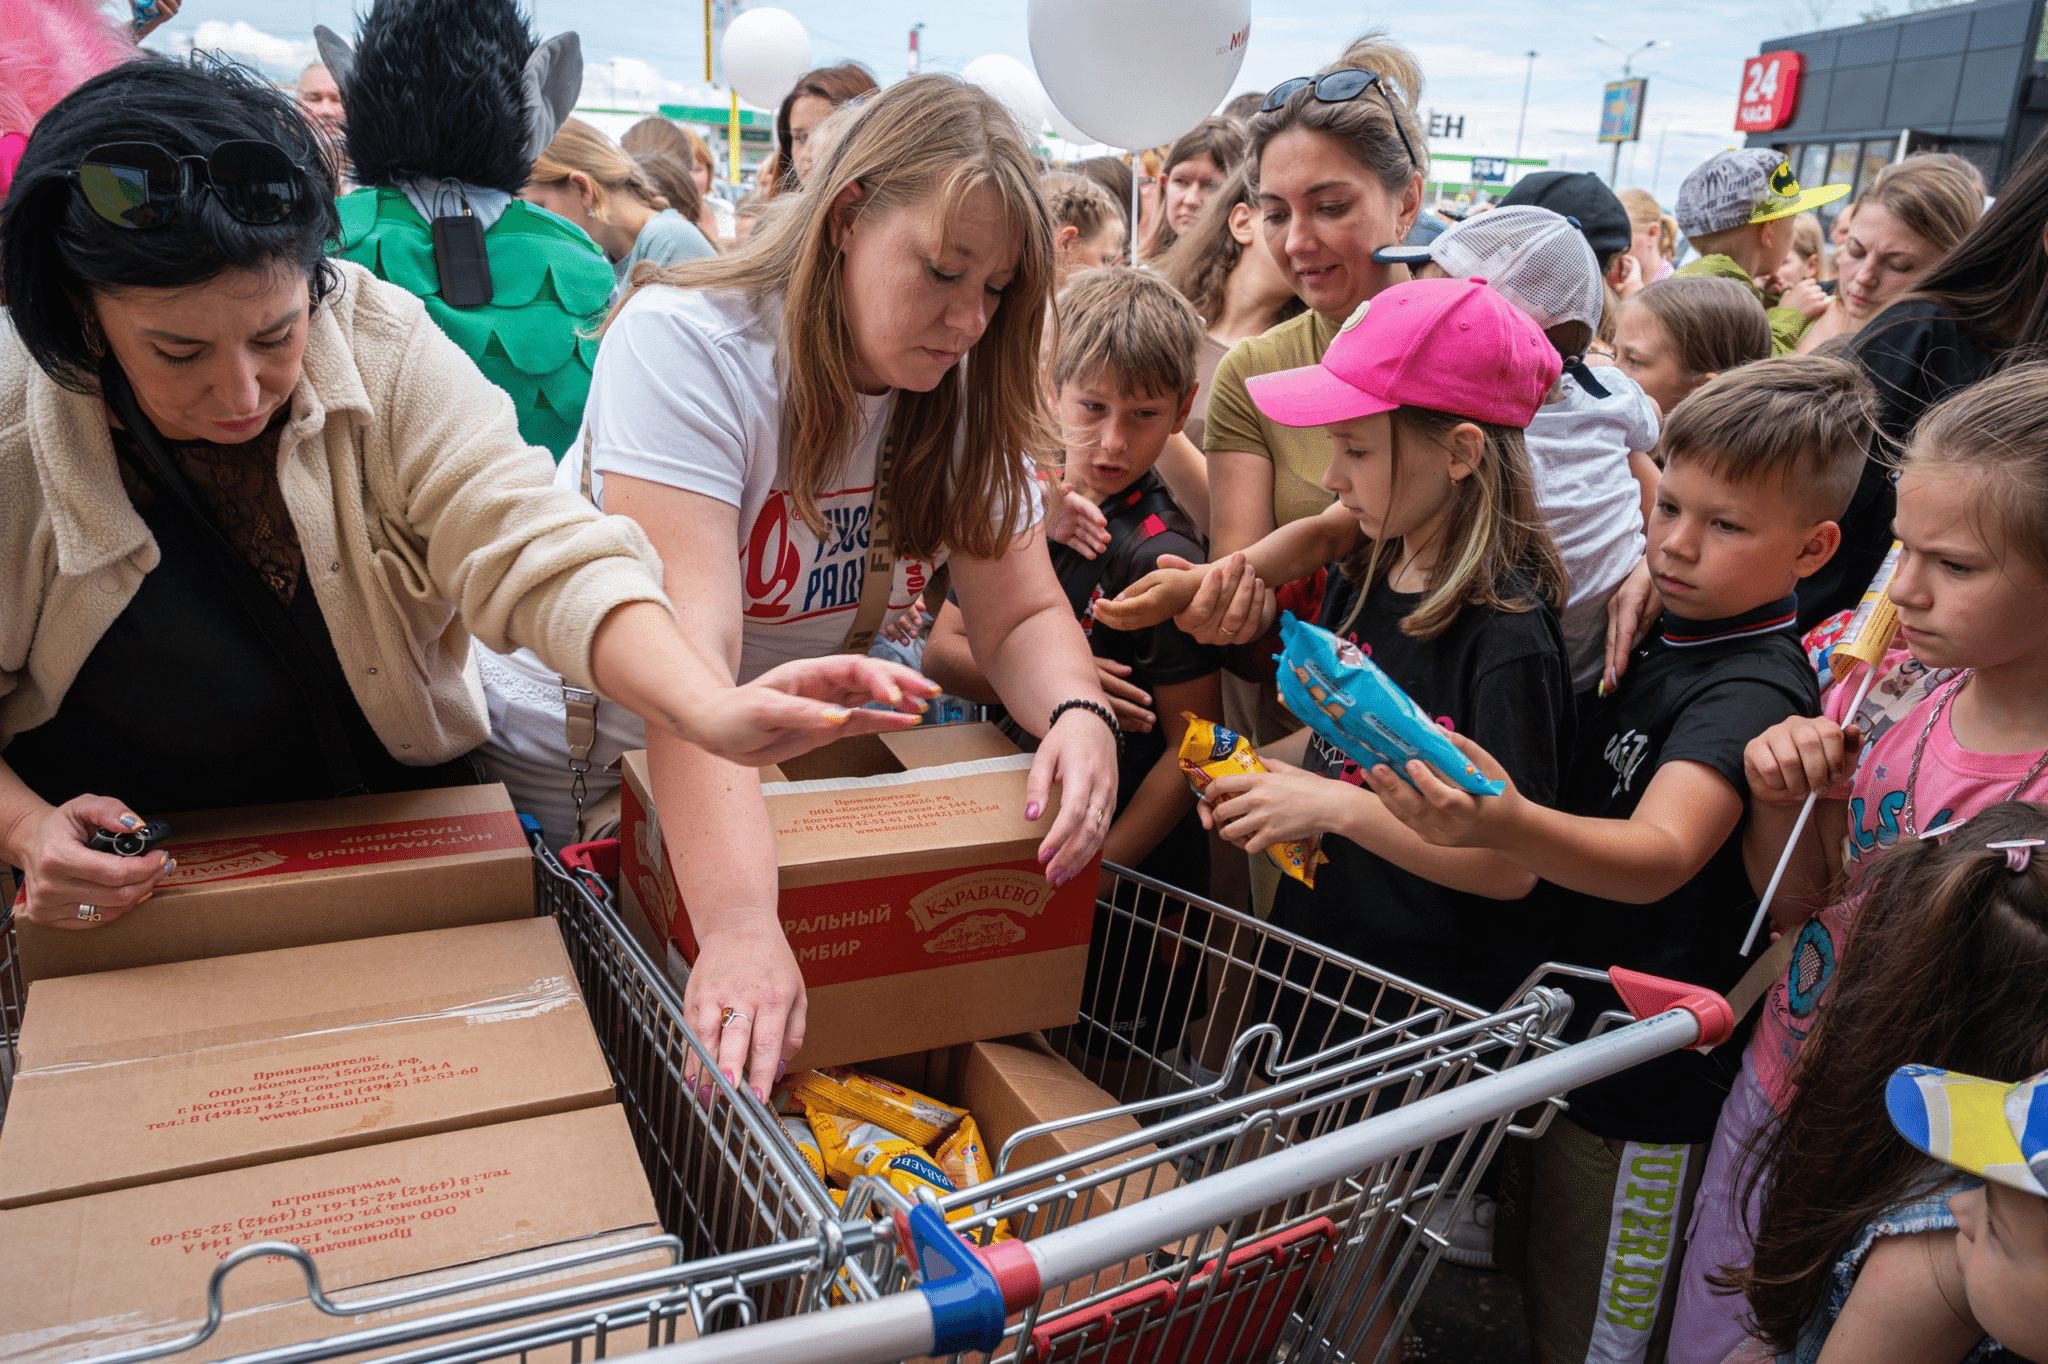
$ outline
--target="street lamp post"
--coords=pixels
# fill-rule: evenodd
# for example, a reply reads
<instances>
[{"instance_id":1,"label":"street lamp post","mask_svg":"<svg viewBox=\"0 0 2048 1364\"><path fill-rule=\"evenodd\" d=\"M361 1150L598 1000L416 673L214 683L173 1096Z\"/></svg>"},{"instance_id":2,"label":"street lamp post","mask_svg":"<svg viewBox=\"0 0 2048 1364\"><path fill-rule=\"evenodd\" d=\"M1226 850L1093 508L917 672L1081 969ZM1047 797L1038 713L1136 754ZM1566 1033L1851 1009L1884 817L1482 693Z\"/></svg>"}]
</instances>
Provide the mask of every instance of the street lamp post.
<instances>
[{"instance_id":1,"label":"street lamp post","mask_svg":"<svg viewBox=\"0 0 2048 1364\"><path fill-rule=\"evenodd\" d=\"M908 74L912 76L919 74L920 64L920 33L927 26L922 21L912 25L909 32L908 65Z\"/></svg>"},{"instance_id":2,"label":"street lamp post","mask_svg":"<svg viewBox=\"0 0 2048 1364\"><path fill-rule=\"evenodd\" d=\"M1622 54L1624 58L1623 73L1624 82L1631 78L1633 58L1660 47L1669 46L1668 41L1650 40L1635 48L1626 48L1596 33L1592 35L1595 41ZM1620 139L1613 143L1610 163L1609 186L1613 187L1618 177L1619 158L1621 145Z\"/></svg>"},{"instance_id":3,"label":"street lamp post","mask_svg":"<svg viewBox=\"0 0 2048 1364\"><path fill-rule=\"evenodd\" d=\"M1533 65L1539 53L1533 49L1526 53L1528 64L1525 74L1525 81L1515 147L1515 157L1519 159L1522 151L1527 109L1533 77Z\"/></svg>"}]
</instances>

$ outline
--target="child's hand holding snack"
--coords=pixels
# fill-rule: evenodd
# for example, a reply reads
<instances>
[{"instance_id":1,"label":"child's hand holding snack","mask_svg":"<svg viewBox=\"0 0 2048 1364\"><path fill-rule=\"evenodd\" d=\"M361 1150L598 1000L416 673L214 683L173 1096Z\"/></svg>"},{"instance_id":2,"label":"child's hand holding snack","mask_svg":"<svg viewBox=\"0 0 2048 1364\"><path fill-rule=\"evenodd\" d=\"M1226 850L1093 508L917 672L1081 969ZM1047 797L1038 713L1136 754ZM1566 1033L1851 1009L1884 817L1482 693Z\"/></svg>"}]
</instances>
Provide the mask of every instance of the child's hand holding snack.
<instances>
[{"instance_id":1,"label":"child's hand holding snack","mask_svg":"<svg viewBox=\"0 0 2048 1364\"><path fill-rule=\"evenodd\" d=\"M1469 737L1452 732L1447 736L1484 776L1503 785L1500 795L1478 796L1446 780L1435 767L1418 758L1405 763L1406 781L1387 764L1376 764L1366 772L1367 783L1388 811L1422 839L1438 847L1501 847L1528 805L1499 761Z\"/></svg>"},{"instance_id":2,"label":"child's hand holding snack","mask_svg":"<svg viewBox=\"0 0 2048 1364\"><path fill-rule=\"evenodd\" d=\"M1273 845L1306 840L1343 824L1342 800L1353 793L1347 783L1337 782L1265 757L1268 771L1227 775L1213 781L1199 807L1204 827L1217 831L1225 840L1250 851Z\"/></svg>"},{"instance_id":3,"label":"child's hand holding snack","mask_svg":"<svg viewBox=\"0 0 2048 1364\"><path fill-rule=\"evenodd\" d=\"M1744 747L1744 766L1752 799L1765 804L1797 804L1816 792L1824 796L1853 772L1863 736L1854 725L1845 728L1829 718L1795 716L1770 727Z\"/></svg>"}]
</instances>

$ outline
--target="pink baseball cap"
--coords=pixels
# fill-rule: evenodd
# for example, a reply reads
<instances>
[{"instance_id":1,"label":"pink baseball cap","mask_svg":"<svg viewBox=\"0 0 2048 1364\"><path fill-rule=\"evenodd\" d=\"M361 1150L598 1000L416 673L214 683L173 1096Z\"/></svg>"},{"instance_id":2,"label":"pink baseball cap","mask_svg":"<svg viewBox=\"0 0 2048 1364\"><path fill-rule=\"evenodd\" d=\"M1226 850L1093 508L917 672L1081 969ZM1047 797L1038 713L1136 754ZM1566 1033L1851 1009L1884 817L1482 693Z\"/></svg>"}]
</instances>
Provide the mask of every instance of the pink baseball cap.
<instances>
[{"instance_id":1,"label":"pink baseball cap","mask_svg":"<svg viewBox=\"0 0 2048 1364\"><path fill-rule=\"evenodd\" d=\"M1358 308L1331 343L1320 364L1248 378L1247 391L1262 414L1285 426L1306 427L1345 422L1407 406L1424 407L1491 424L1525 429L1563 368L1559 353L1534 321L1476 278L1419 280L1392 286Z\"/></svg>"}]
</instances>

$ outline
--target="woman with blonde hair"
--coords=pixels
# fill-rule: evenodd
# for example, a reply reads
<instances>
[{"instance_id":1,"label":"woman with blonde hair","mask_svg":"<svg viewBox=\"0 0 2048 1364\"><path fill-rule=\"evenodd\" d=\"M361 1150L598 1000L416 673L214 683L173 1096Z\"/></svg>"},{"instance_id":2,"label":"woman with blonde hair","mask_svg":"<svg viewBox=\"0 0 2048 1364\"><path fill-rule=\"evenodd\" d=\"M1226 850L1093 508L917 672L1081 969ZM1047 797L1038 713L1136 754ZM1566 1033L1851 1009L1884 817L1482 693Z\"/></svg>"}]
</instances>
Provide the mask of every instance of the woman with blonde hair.
<instances>
[{"instance_id":1,"label":"woman with blonde hair","mask_svg":"<svg viewBox=\"0 0 2048 1364\"><path fill-rule=\"evenodd\" d=\"M673 157L680 163L696 191L702 206L694 212L686 206L690 201L667 193L671 206L695 222L713 242L733 240L733 205L712 190L717 172L716 158L700 135L663 117L650 116L633 125L620 137L620 147L646 169L645 155L660 153Z\"/></svg>"},{"instance_id":2,"label":"woman with blonde hair","mask_svg":"<svg viewBox=\"0 0 2048 1364\"><path fill-rule=\"evenodd\" d=\"M673 208L642 170L611 140L583 121L570 117L533 166L530 180L519 196L580 226L611 262L618 282L611 299L615 305L629 286L633 266L644 260L664 267L717 254L698 226Z\"/></svg>"},{"instance_id":3,"label":"woman with blonde hair","mask_svg":"<svg viewBox=\"0 0 2048 1364\"><path fill-rule=\"evenodd\" d=\"M1798 352L1808 353L1836 336L1853 335L1913 287L1974 228L1984 209L1985 185L1980 171L1966 159L1949 153L1918 153L1885 167L1854 202L1852 218L1836 255L1837 279L1834 295L1799 339Z\"/></svg>"},{"instance_id":4,"label":"woman with blonde hair","mask_svg":"<svg viewBox=\"0 0 2048 1364\"><path fill-rule=\"evenodd\" d=\"M1058 786L1061 806L1038 852L1046 877L1057 885L1084 871L1099 848L1117 795L1117 733L1088 648L1043 547L1031 455L1056 448L1039 397L1038 354L1053 271L1052 232L1031 152L1010 113L989 95L948 75L912 76L865 102L798 195L783 196L738 251L666 271L614 310L599 353L585 428L557 477L642 526L666 563L666 586L683 627L744 679L781 661L865 651L887 615L907 610L942 564L948 566L975 656L1014 718L1041 739L1032 764L1024 818L1043 819ZM685 993L686 1021L717 1050L719 1066L763 1095L805 1037L804 981L778 918L775 846L755 774L601 705L588 776L594 794L612 756L646 745L656 805L699 949ZM572 822L562 705L546 671L524 655L483 659L497 723L487 762L554 836Z\"/></svg>"},{"instance_id":5,"label":"woman with blonde hair","mask_svg":"<svg viewBox=\"0 0 2048 1364\"><path fill-rule=\"evenodd\" d=\"M1055 296L1063 291L1073 275L1082 270L1123 264L1125 215L1096 180L1070 172L1056 171L1044 175L1041 184L1054 225L1055 269Z\"/></svg>"}]
</instances>

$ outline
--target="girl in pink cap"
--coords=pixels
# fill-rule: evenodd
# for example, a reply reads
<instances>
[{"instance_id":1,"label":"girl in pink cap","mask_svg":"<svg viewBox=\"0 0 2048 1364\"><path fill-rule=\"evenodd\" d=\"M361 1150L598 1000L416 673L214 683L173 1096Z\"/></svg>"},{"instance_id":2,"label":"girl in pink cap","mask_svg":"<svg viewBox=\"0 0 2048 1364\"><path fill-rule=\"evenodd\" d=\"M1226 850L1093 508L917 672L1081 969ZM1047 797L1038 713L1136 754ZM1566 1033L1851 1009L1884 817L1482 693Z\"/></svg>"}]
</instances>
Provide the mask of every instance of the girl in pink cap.
<instances>
[{"instance_id":1,"label":"girl in pink cap","mask_svg":"<svg viewBox=\"0 0 2048 1364\"><path fill-rule=\"evenodd\" d=\"M1115 602L1097 602L1098 619L1122 629L1172 616L1199 640L1233 647L1232 667L1270 672L1277 604L1267 585L1321 573L1319 600L1288 600L1287 607L1354 642L1445 727L1473 736L1548 802L1558 786L1560 731L1572 691L1557 617L1567 586L1559 554L1536 509L1523 433L1560 371L1560 356L1535 323L1478 280L1432 279L1393 286L1357 311L1316 365L1250 378L1248 393L1274 423L1324 429L1332 451L1321 482L1356 519L1338 528L1329 517L1298 520L1212 568L1155 573ZM1548 935L1517 903L1534 888L1534 876L1493 874L1466 850L1432 847L1392 817L1342 752L1305 730L1260 752L1272 771L1225 778L1209 788L1204 818L1228 840L1252 850L1320 834L1328 860L1311 887L1286 879L1275 900L1272 923L1459 999L1491 1008L1509 997L1547 953ZM1330 1044L1337 1019L1300 1017L1290 1050L1311 1051Z\"/></svg>"}]
</instances>

